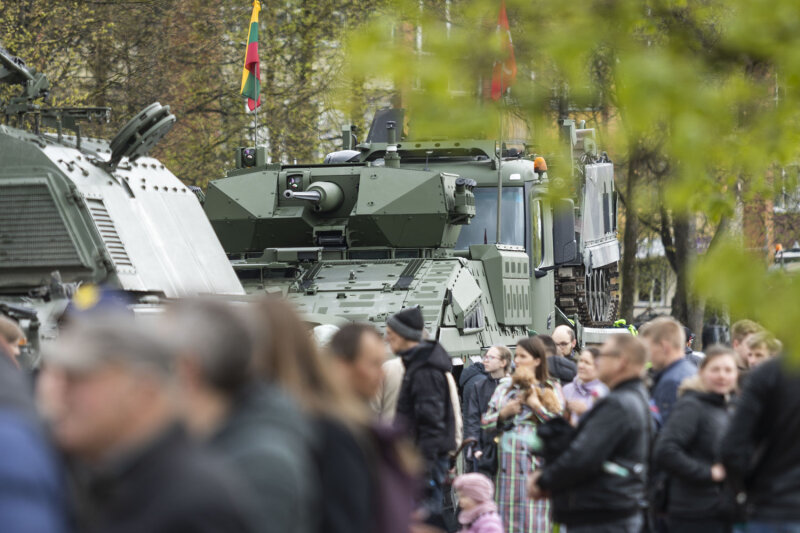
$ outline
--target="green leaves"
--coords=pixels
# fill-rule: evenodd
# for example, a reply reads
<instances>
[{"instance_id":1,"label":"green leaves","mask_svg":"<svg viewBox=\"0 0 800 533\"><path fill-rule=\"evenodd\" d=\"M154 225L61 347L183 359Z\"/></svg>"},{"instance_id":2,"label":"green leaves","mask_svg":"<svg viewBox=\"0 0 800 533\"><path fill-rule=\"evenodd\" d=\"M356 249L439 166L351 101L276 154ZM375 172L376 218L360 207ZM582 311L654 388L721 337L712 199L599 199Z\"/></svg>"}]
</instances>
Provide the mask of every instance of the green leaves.
<instances>
[{"instance_id":1,"label":"green leaves","mask_svg":"<svg viewBox=\"0 0 800 533\"><path fill-rule=\"evenodd\" d=\"M368 79L373 76L393 85L410 113L409 123L418 131L496 138L500 113L521 117L531 131L537 153L558 154L555 122L561 112L586 121L600 133L601 145L618 164L618 180L625 181L628 168L638 175L634 197L635 210L650 227L672 232L673 214L697 220L685 241L675 245L693 248L698 237L713 238L721 223L741 228L741 213L769 215L771 207L767 201L786 183L777 179L786 165L798 162L800 119L800 16L795 0L776 0L767 6L748 0L597 0L569 2L506 0L519 74L512 90L511 110L480 100L480 92L498 52L499 41L493 36L499 2L472 0L443 3L395 0L390 9L352 31L348 49L351 69ZM741 233L740 228L731 238L698 258L695 271L691 258L678 266L680 273L695 273L694 295L726 303L732 314L776 323L776 334L793 335L792 328L777 329L800 322L800 311L792 304L800 293L793 278L766 271L769 243ZM796 172L791 173L789 187L796 187ZM742 252L746 242L753 252ZM626 165L635 155L636 165Z\"/></svg>"}]
</instances>

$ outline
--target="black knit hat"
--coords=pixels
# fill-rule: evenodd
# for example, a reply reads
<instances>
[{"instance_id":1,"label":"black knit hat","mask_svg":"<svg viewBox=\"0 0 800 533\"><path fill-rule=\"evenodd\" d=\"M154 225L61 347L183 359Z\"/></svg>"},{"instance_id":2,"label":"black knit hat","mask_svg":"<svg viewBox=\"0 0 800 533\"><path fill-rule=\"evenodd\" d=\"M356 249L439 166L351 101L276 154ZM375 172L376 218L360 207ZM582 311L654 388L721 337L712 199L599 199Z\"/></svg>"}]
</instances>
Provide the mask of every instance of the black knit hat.
<instances>
[{"instance_id":1,"label":"black knit hat","mask_svg":"<svg viewBox=\"0 0 800 533\"><path fill-rule=\"evenodd\" d=\"M387 326L401 336L409 340L420 341L422 340L424 325L424 320L419 306L415 305L404 309L393 315L387 321Z\"/></svg>"}]
</instances>

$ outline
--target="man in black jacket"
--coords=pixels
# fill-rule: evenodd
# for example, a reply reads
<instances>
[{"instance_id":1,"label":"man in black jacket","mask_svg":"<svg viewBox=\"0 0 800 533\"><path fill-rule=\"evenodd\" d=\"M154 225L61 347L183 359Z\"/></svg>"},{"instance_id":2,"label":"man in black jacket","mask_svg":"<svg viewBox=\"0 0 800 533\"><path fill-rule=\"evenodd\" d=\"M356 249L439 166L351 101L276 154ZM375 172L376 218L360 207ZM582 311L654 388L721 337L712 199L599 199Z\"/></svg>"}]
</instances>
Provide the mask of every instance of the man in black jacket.
<instances>
[{"instance_id":1,"label":"man in black jacket","mask_svg":"<svg viewBox=\"0 0 800 533\"><path fill-rule=\"evenodd\" d=\"M747 494L748 528L752 525L754 531L800 531L800 416L800 374L782 356L763 363L751 372L737 404L737 408L721 445L721 456L728 475L733 479L743 483Z\"/></svg>"},{"instance_id":2,"label":"man in black jacket","mask_svg":"<svg viewBox=\"0 0 800 533\"><path fill-rule=\"evenodd\" d=\"M209 453L192 443L177 417L177 407L172 384L172 362L167 349L160 339L131 318L95 317L92 323L74 323L45 356L46 365L41 375L49 418L56 441L74 463L76 473L77 521L75 530L90 533L132 533L147 532L176 533L207 533L215 532L248 533L256 531L253 502L241 479Z\"/></svg>"},{"instance_id":3,"label":"man in black jacket","mask_svg":"<svg viewBox=\"0 0 800 533\"><path fill-rule=\"evenodd\" d=\"M455 418L446 374L452 367L449 355L440 344L434 341L423 341L424 320L420 308L415 306L398 312L387 320L386 339L394 353L402 358L405 370L397 405L397 420L404 426L426 462L425 500L421 503L429 514L428 523L441 524L442 504L442 488L448 468L448 453L455 448Z\"/></svg>"},{"instance_id":4,"label":"man in black jacket","mask_svg":"<svg viewBox=\"0 0 800 533\"><path fill-rule=\"evenodd\" d=\"M611 337L604 345L595 361L599 377L612 391L581 419L571 443L553 462L531 476L529 483L529 496L539 498L552 493L554 520L567 525L570 533L594 532L637 533L642 529L648 452L652 429L646 390L641 378L647 359L645 346L635 337L619 334Z\"/></svg>"}]
</instances>

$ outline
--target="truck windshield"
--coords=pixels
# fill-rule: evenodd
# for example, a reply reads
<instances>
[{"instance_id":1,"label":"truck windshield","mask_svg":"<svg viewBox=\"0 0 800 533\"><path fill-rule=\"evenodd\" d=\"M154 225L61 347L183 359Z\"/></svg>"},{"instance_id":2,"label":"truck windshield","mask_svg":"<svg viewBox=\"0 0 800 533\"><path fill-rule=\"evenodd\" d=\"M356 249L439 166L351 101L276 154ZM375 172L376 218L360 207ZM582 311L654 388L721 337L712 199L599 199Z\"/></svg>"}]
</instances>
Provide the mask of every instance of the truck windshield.
<instances>
[{"instance_id":1,"label":"truck windshield","mask_svg":"<svg viewBox=\"0 0 800 533\"><path fill-rule=\"evenodd\" d=\"M461 231L455 249L463 250L474 244L495 243L496 237L497 203L497 187L477 187L473 190L476 204L476 214L469 225L461 226ZM524 246L525 221L524 214L524 187L503 187L502 194L502 207L501 236L502 244Z\"/></svg>"}]
</instances>

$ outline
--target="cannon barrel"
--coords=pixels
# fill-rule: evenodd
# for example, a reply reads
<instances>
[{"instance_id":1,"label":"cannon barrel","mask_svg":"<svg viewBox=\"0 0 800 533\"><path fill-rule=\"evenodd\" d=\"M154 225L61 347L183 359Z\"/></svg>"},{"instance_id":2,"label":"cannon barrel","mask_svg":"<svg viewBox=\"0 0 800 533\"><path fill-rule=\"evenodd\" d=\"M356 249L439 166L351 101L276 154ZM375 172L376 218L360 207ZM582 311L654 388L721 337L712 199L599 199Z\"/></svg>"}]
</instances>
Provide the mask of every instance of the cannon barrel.
<instances>
[{"instance_id":1,"label":"cannon barrel","mask_svg":"<svg viewBox=\"0 0 800 533\"><path fill-rule=\"evenodd\" d=\"M333 211L339 208L343 202L344 196L341 188L335 183L324 181L319 181L311 184L306 191L293 191L288 189L284 191L283 196L287 199L296 199L308 201L314 204L314 210L317 212L326 212Z\"/></svg>"},{"instance_id":2,"label":"cannon barrel","mask_svg":"<svg viewBox=\"0 0 800 533\"><path fill-rule=\"evenodd\" d=\"M315 203L319 203L322 199L322 193L317 190L303 191L297 192L286 189L283 194L285 198L290 199L296 199L310 201Z\"/></svg>"}]
</instances>

